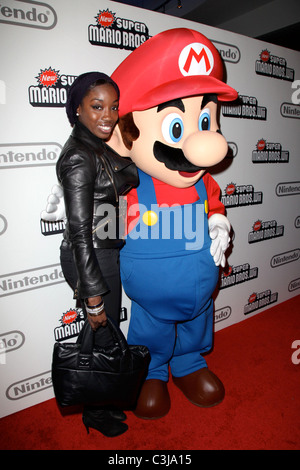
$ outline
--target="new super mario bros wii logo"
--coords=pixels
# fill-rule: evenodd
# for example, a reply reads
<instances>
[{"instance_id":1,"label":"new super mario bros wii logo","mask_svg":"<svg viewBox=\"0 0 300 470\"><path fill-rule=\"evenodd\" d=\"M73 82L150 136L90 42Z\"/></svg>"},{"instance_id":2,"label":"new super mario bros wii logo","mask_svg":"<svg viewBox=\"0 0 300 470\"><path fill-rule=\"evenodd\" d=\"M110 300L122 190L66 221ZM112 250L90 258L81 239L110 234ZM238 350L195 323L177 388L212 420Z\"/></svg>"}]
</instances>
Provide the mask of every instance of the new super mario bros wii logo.
<instances>
[{"instance_id":1,"label":"new super mario bros wii logo","mask_svg":"<svg viewBox=\"0 0 300 470\"><path fill-rule=\"evenodd\" d=\"M41 69L37 76L35 78L37 83L29 86L28 91L29 103L34 107L64 107L67 100L67 93L68 89L76 78L76 75L70 75L64 74L50 66Z\"/></svg>"},{"instance_id":2,"label":"new super mario bros wii logo","mask_svg":"<svg viewBox=\"0 0 300 470\"><path fill-rule=\"evenodd\" d=\"M278 292L274 292L272 293L268 288L268 290L258 293L254 292L250 295L248 299L248 303L244 306L244 315L246 315L265 307L278 301Z\"/></svg>"},{"instance_id":3,"label":"new super mario bros wii logo","mask_svg":"<svg viewBox=\"0 0 300 470\"><path fill-rule=\"evenodd\" d=\"M226 208L233 207L247 206L251 205L262 204L263 198L263 193L260 191L255 191L254 186L251 184L238 185L234 183L229 183L226 187L222 194L221 199L222 202Z\"/></svg>"},{"instance_id":4,"label":"new super mario bros wii logo","mask_svg":"<svg viewBox=\"0 0 300 470\"><path fill-rule=\"evenodd\" d=\"M115 13L108 9L104 10L100 10L95 17L96 23L88 25L88 39L91 45L103 46L128 50L134 50L147 40L150 37L148 28L145 23L117 17Z\"/></svg>"},{"instance_id":5,"label":"new super mario bros wii logo","mask_svg":"<svg viewBox=\"0 0 300 470\"><path fill-rule=\"evenodd\" d=\"M223 117L229 117L243 119L248 119L266 121L267 119L267 108L264 106L260 106L256 97L252 96L244 95L239 95L239 97L234 103L230 104L222 105L221 109Z\"/></svg>"},{"instance_id":6,"label":"new super mario bros wii logo","mask_svg":"<svg viewBox=\"0 0 300 470\"><path fill-rule=\"evenodd\" d=\"M255 64L255 70L256 74L266 76L283 80L292 81L294 80L294 69L287 67L287 62L285 58L270 54L272 53L266 49L261 52L260 56L260 60L257 60Z\"/></svg>"}]
</instances>

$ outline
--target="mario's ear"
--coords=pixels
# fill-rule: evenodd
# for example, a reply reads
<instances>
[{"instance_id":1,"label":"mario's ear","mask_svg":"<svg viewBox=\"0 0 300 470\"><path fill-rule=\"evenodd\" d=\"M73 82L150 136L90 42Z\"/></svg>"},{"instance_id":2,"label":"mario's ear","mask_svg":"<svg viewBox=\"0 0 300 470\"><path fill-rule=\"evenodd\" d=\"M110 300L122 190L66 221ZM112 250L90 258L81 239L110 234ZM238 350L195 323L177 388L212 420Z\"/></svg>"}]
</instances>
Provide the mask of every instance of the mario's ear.
<instances>
[{"instance_id":1,"label":"mario's ear","mask_svg":"<svg viewBox=\"0 0 300 470\"><path fill-rule=\"evenodd\" d=\"M110 138L107 142L110 147L111 147L121 156L127 157L130 156L130 151L125 145L123 141L121 131L118 123L115 127L113 132Z\"/></svg>"}]
</instances>

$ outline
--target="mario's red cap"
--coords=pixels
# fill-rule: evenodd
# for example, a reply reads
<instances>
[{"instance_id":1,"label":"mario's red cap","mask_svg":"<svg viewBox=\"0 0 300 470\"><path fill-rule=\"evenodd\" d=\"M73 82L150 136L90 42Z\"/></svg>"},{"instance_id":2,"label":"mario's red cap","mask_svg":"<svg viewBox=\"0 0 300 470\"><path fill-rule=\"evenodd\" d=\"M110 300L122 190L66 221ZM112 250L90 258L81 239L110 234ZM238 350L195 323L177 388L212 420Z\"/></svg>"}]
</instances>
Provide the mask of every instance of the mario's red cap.
<instances>
[{"instance_id":1,"label":"mario's red cap","mask_svg":"<svg viewBox=\"0 0 300 470\"><path fill-rule=\"evenodd\" d=\"M216 93L220 101L230 101L236 99L238 94L235 90L223 82L223 64L220 56L214 45L202 34L194 30L183 28L177 28L162 32L149 39L131 53L117 68L111 77L118 85L120 89L120 102L119 113L121 117L130 112L148 109L175 98L181 98L194 95L202 95L206 93Z\"/></svg>"}]
</instances>

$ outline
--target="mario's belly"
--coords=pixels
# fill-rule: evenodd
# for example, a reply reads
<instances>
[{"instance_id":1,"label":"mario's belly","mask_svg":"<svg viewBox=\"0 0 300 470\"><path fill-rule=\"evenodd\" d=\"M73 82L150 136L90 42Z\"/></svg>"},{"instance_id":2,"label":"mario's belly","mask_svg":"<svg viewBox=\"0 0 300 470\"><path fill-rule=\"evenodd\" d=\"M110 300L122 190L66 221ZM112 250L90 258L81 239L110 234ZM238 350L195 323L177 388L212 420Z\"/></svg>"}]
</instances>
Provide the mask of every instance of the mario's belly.
<instances>
[{"instance_id":1,"label":"mario's belly","mask_svg":"<svg viewBox=\"0 0 300 470\"><path fill-rule=\"evenodd\" d=\"M131 257L126 254L121 256L120 260L122 284L127 295L155 317L162 319L176 321L184 321L198 315L210 299L218 281L218 275L219 269L215 266L208 247L201 251L191 252L181 255L158 258L145 258Z\"/></svg>"}]
</instances>

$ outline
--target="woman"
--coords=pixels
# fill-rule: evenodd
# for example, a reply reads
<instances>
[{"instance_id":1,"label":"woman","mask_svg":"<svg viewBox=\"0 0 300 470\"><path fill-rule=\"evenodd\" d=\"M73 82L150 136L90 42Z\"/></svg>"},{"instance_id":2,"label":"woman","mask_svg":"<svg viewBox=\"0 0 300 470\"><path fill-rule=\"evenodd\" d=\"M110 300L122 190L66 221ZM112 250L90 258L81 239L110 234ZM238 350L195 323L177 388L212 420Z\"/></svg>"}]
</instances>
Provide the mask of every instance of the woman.
<instances>
[{"instance_id":1,"label":"woman","mask_svg":"<svg viewBox=\"0 0 300 470\"><path fill-rule=\"evenodd\" d=\"M115 82L105 74L97 72L88 72L77 77L69 90L66 108L67 115L73 130L64 147L57 163L57 176L63 189L67 221L61 249L61 264L65 277L75 292L75 298L81 299L82 308L95 334L95 345L109 344L110 338L108 328L104 328L107 322L107 314L119 323L121 300L121 287L119 271L119 250L124 242L118 234L119 223L119 196L138 184L138 177L136 168L132 161L121 157L104 142L109 139L118 120L119 91ZM106 436L111 437L119 435L126 431L129 427L123 422L127 417L121 410L110 410L93 407L85 407L83 413L83 421L89 433L89 427L96 429Z\"/></svg>"}]
</instances>

